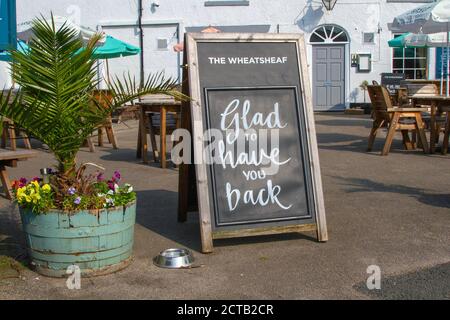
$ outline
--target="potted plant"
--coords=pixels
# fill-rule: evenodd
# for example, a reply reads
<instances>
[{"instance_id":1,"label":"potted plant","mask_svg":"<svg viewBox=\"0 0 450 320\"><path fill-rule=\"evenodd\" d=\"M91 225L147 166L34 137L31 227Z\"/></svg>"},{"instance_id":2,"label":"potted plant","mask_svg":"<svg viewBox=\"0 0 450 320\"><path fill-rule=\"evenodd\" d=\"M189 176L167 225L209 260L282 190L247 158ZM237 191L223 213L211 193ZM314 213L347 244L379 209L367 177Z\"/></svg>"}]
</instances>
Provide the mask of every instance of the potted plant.
<instances>
[{"instance_id":1,"label":"potted plant","mask_svg":"<svg viewBox=\"0 0 450 320\"><path fill-rule=\"evenodd\" d=\"M76 154L90 134L118 107L143 95L150 94L166 94L182 99L183 95L176 91L176 81L164 78L162 74L152 76L140 87L129 76L120 81L117 77L110 85L110 99L104 99L93 93L98 83L94 60L91 55L102 35L94 36L86 46L73 30L65 26L58 29L43 18L34 20L33 25L34 36L29 44L30 50L26 52L11 51L13 75L14 82L21 87L12 98L12 88L9 93L0 95L0 114L12 120L17 125L48 146L58 162L54 170L43 170L43 176L28 181L24 179L12 183L21 216L30 258L36 270L43 275L62 277L70 265L78 265L83 275L95 275L113 272L128 265L131 259L136 209L136 195L131 185L122 183L120 174L117 170L110 179L105 179L99 170L88 175L86 170L90 166L101 168L94 164L76 164Z\"/></svg>"},{"instance_id":2,"label":"potted plant","mask_svg":"<svg viewBox=\"0 0 450 320\"><path fill-rule=\"evenodd\" d=\"M368 89L369 82L366 80L365 80L360 84L359 88L360 86L360 88L363 92L364 105L365 103L366 105L366 92Z\"/></svg>"}]
</instances>

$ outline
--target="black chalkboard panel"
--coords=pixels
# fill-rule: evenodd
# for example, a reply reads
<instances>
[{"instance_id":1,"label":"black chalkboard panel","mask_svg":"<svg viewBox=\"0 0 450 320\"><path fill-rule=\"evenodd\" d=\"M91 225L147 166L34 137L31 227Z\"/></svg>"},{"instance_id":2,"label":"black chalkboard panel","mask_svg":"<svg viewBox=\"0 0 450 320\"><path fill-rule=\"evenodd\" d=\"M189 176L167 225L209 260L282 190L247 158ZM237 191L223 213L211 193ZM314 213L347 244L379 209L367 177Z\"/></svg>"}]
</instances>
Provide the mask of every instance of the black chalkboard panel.
<instances>
[{"instance_id":1,"label":"black chalkboard panel","mask_svg":"<svg viewBox=\"0 0 450 320\"><path fill-rule=\"evenodd\" d=\"M400 86L401 82L401 81L405 80L405 74L403 73L382 73L381 76L381 84L383 85L387 85Z\"/></svg>"},{"instance_id":2,"label":"black chalkboard panel","mask_svg":"<svg viewBox=\"0 0 450 320\"><path fill-rule=\"evenodd\" d=\"M190 91L193 101L191 109L193 114L194 142L204 130L204 144L193 145L204 158L204 162L196 165L198 180L207 180L198 186L199 201L202 226L207 225L212 230L213 238L219 238L228 233L239 236L239 231L247 235L253 235L252 229L267 233L273 228L307 225L321 228L321 240L326 242L326 229L318 157L308 79L305 66L304 44L298 35L283 40L282 35L238 35L234 38L229 34L189 34L188 38Z\"/></svg>"},{"instance_id":3,"label":"black chalkboard panel","mask_svg":"<svg viewBox=\"0 0 450 320\"><path fill-rule=\"evenodd\" d=\"M308 201L308 175L305 170L308 160L302 147L301 128L297 106L297 87L258 87L250 89L224 89L205 89L207 128L221 128L222 121L236 129L236 116L243 117L243 109L248 108L249 112L245 115L248 123L257 117L266 122L267 117L271 117L264 126L259 124L252 126L252 135L241 127L238 136L235 130L227 134L221 129L224 150L231 150L217 155L217 161L210 165L210 178L212 182L211 194L215 213L214 229L227 226L238 226L245 227L249 224L260 224L285 222L291 224L293 220L308 219L311 223L313 219L311 212L312 201ZM271 139L272 130L278 130L277 139ZM237 143L242 143L242 151L238 152ZM229 116L223 113L228 110ZM239 126L243 125L240 118ZM263 162L270 159L270 163ZM231 141L227 141L229 136Z\"/></svg>"}]
</instances>

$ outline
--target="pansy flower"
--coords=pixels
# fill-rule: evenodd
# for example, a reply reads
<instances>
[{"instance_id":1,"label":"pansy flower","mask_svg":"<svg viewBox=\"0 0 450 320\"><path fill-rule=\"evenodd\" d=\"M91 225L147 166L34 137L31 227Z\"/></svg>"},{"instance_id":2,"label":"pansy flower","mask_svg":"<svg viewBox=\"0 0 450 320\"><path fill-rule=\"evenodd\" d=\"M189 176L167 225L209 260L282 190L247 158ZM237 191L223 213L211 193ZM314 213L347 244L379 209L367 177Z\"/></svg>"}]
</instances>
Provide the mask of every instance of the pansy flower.
<instances>
[{"instance_id":1,"label":"pansy flower","mask_svg":"<svg viewBox=\"0 0 450 320\"><path fill-rule=\"evenodd\" d=\"M78 197L74 200L74 204L79 205L81 202L81 197Z\"/></svg>"}]
</instances>

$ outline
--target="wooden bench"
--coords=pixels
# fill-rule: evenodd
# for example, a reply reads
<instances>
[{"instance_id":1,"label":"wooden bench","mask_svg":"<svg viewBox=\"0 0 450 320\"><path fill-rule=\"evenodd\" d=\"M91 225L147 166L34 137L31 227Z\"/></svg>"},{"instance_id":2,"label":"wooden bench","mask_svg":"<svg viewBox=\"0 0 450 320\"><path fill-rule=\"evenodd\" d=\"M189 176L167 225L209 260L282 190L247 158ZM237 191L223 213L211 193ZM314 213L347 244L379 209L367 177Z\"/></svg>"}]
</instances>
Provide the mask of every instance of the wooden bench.
<instances>
[{"instance_id":1,"label":"wooden bench","mask_svg":"<svg viewBox=\"0 0 450 320\"><path fill-rule=\"evenodd\" d=\"M5 167L16 167L18 161L25 160L29 158L37 156L37 152L28 150L13 151L2 149L0 149L0 176L4 191L7 199L12 200L13 195L11 190L11 186L8 174Z\"/></svg>"}]
</instances>

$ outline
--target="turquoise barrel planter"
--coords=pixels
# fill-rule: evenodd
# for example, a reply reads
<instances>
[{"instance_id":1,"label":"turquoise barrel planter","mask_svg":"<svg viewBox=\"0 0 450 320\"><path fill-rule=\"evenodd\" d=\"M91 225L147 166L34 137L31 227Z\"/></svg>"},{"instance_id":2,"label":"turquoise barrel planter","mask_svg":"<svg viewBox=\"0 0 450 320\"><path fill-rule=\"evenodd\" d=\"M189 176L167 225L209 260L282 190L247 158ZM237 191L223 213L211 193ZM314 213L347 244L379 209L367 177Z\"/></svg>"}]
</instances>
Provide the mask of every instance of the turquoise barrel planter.
<instances>
[{"instance_id":1,"label":"turquoise barrel planter","mask_svg":"<svg viewBox=\"0 0 450 320\"><path fill-rule=\"evenodd\" d=\"M37 215L28 210L20 209L21 217L29 255L33 268L42 275L53 277L64 277L67 269L70 265L76 265L81 269L82 275L86 277L106 274L118 271L128 266L131 261L134 236L134 228L136 217L136 202L127 206L103 210L83 211L67 214L69 213L55 210L44 214Z\"/></svg>"}]
</instances>

